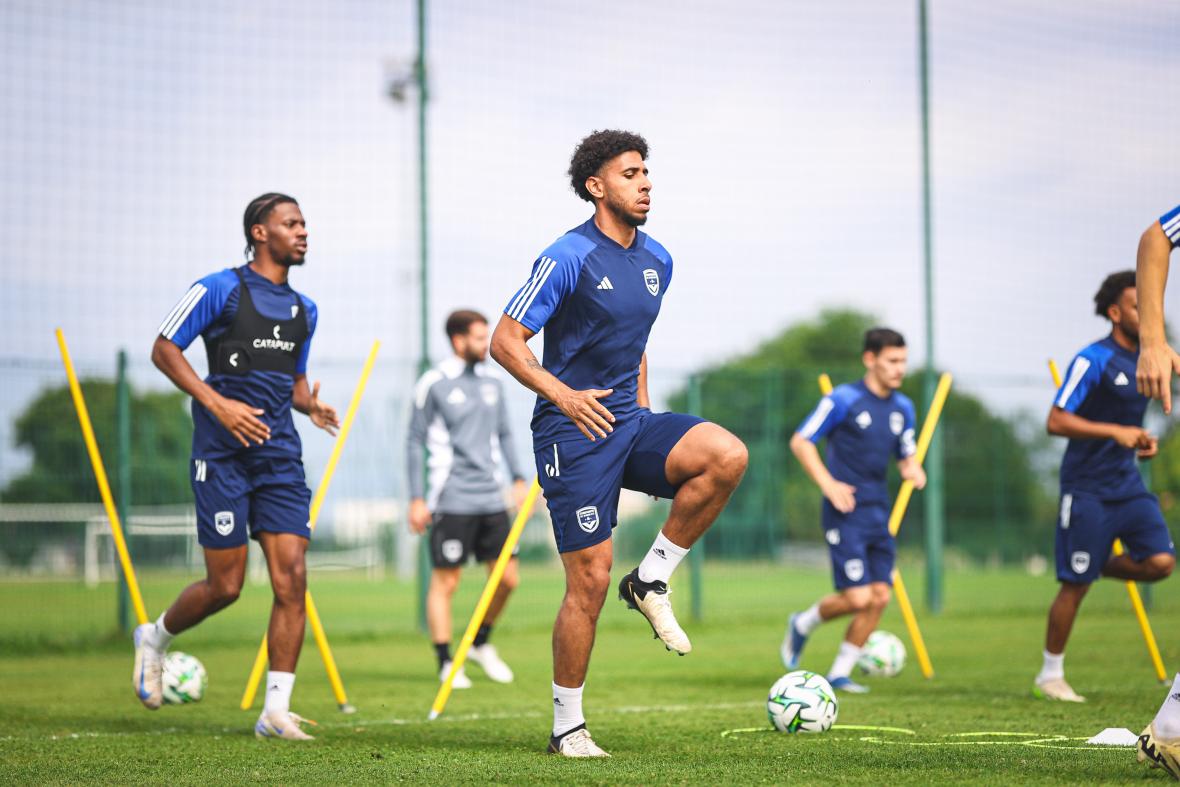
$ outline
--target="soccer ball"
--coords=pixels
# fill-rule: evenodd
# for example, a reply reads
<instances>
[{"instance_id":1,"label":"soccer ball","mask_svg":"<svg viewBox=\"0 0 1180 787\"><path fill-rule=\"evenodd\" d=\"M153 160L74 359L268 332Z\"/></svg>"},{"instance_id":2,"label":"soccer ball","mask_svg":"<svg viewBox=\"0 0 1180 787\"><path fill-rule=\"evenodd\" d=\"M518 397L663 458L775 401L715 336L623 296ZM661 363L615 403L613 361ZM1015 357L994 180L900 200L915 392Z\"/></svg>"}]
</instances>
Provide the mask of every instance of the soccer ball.
<instances>
[{"instance_id":1,"label":"soccer ball","mask_svg":"<svg viewBox=\"0 0 1180 787\"><path fill-rule=\"evenodd\" d=\"M773 727L780 732L794 733L799 732L816 733L828 731L836 721L838 710L838 702L831 686L823 676L803 669L785 674L771 687L767 702L768 717Z\"/></svg>"},{"instance_id":2,"label":"soccer ball","mask_svg":"<svg viewBox=\"0 0 1180 787\"><path fill-rule=\"evenodd\" d=\"M874 676L891 677L897 675L904 666L906 658L906 648L898 637L886 631L874 631L868 638L857 663L863 673Z\"/></svg>"},{"instance_id":3,"label":"soccer ball","mask_svg":"<svg viewBox=\"0 0 1180 787\"><path fill-rule=\"evenodd\" d=\"M163 698L166 704L181 704L197 702L201 700L207 686L207 673L202 663L194 656L178 651L167 653L163 668Z\"/></svg>"}]
</instances>

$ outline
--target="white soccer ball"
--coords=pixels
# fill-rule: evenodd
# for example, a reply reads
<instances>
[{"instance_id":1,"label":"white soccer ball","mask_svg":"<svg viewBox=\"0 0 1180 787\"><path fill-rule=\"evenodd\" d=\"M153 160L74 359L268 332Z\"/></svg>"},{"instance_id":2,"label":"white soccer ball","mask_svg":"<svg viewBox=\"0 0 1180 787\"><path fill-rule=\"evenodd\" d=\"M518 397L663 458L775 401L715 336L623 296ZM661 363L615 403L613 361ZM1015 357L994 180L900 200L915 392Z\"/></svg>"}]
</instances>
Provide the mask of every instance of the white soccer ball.
<instances>
[{"instance_id":1,"label":"white soccer ball","mask_svg":"<svg viewBox=\"0 0 1180 787\"><path fill-rule=\"evenodd\" d=\"M803 669L785 674L771 687L767 702L768 717L773 727L780 732L794 733L799 732L814 733L825 732L835 723L838 712L838 703L834 690L823 676Z\"/></svg>"},{"instance_id":2,"label":"white soccer ball","mask_svg":"<svg viewBox=\"0 0 1180 787\"><path fill-rule=\"evenodd\" d=\"M207 673L202 663L195 657L189 654L178 651L167 653L163 668L163 697L166 704L181 704L197 702L201 700L207 686Z\"/></svg>"},{"instance_id":3,"label":"white soccer ball","mask_svg":"<svg viewBox=\"0 0 1180 787\"><path fill-rule=\"evenodd\" d=\"M874 631L867 640L857 663L861 671L871 676L894 677L903 669L906 659L906 648L898 637L886 631Z\"/></svg>"}]
</instances>

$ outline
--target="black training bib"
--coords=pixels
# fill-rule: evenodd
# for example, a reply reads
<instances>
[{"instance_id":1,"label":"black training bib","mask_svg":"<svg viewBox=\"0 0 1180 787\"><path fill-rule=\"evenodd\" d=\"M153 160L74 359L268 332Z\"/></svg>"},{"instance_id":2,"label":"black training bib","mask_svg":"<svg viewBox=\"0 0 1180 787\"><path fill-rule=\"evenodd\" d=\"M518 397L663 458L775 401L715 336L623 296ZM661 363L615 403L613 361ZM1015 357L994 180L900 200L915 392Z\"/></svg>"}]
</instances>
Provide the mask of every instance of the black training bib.
<instances>
[{"instance_id":1,"label":"black training bib","mask_svg":"<svg viewBox=\"0 0 1180 787\"><path fill-rule=\"evenodd\" d=\"M230 328L216 338L204 338L210 374L227 375L244 375L252 371L268 371L282 373L294 377L302 347L309 337L305 303L294 293L298 306L291 318L283 320L274 320L261 315L255 306L241 269L234 269L240 283L238 307Z\"/></svg>"}]
</instances>

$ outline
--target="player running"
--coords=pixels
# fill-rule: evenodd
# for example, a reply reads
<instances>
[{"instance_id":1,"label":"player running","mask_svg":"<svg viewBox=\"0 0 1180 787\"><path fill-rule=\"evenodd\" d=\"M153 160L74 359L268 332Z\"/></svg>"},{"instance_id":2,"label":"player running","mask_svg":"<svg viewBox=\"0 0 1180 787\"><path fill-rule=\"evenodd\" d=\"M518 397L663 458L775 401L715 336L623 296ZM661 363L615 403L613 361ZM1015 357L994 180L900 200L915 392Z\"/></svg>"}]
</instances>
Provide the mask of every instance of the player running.
<instances>
[{"instance_id":1,"label":"player running","mask_svg":"<svg viewBox=\"0 0 1180 787\"><path fill-rule=\"evenodd\" d=\"M1091 584L1101 576L1151 583L1168 577L1175 565L1174 548L1156 497L1146 490L1135 459L1148 460L1158 452L1157 440L1142 427L1148 399L1137 391L1134 383L1139 341L1139 324L1135 272L1129 270L1108 275L1094 297L1096 314L1111 321L1111 335L1086 347L1072 360L1046 422L1049 433L1070 438L1060 469L1061 500L1056 535L1056 566L1060 589L1050 608L1042 667L1034 682L1034 696L1072 702L1085 702L1066 681L1063 662L1066 644L1079 607ZM1127 554L1111 556L1112 544L1117 537L1126 546Z\"/></svg>"},{"instance_id":2,"label":"player running","mask_svg":"<svg viewBox=\"0 0 1180 787\"><path fill-rule=\"evenodd\" d=\"M926 474L915 458L915 412L911 400L899 392L907 367L907 348L902 334L887 328L874 328L865 333L862 358L867 374L857 383L841 385L824 397L790 440L791 450L823 494L822 523L830 552L836 593L825 596L806 610L792 614L779 652L786 668L795 670L808 637L822 623L848 614L853 616L827 677L833 688L853 693L867 693L870 689L849 677L870 634L874 631L890 598L896 547L888 528L889 500L886 477L889 460L896 459L902 477L921 490L926 484ZM826 464L820 456L816 443L827 436Z\"/></svg>"},{"instance_id":3,"label":"player running","mask_svg":"<svg viewBox=\"0 0 1180 787\"><path fill-rule=\"evenodd\" d=\"M270 192L250 202L243 218L249 264L216 272L197 281L162 322L152 350L152 361L178 388L191 396L194 427L191 469L199 542L204 549L207 577L187 587L156 622L137 626L134 635L136 653L133 682L137 697L151 710L162 704L162 663L172 638L236 601L246 569L248 535L258 540L266 557L274 595L268 634L270 664L264 708L254 728L257 738L312 739L299 726L304 720L288 709L305 628L306 552L308 544L310 494L305 482L300 440L291 415L292 408L308 415L313 424L334 435L339 424L335 409L318 400L319 384L309 389L306 372L310 344L317 322L316 305L288 285L289 268L305 263L308 236L304 218L294 198ZM202 382L182 353L199 334L207 350L209 376Z\"/></svg>"},{"instance_id":4,"label":"player running","mask_svg":"<svg viewBox=\"0 0 1180 787\"><path fill-rule=\"evenodd\" d=\"M1162 400L1165 413L1171 414L1171 378L1173 371L1180 373L1180 355L1168 345L1163 314L1164 298L1171 250L1180 244L1180 206L1177 206L1148 227L1141 237L1137 257L1137 278L1140 312L1140 353L1136 371L1137 387L1141 394ZM1138 760L1162 768L1180 781L1180 673L1178 673L1156 716L1139 737Z\"/></svg>"},{"instance_id":5,"label":"player running","mask_svg":"<svg viewBox=\"0 0 1180 787\"><path fill-rule=\"evenodd\" d=\"M661 245L637 229L645 223L651 206L646 140L633 133L612 130L592 132L576 148L569 168L572 190L594 206L594 217L560 237L537 258L528 281L509 302L492 338L492 356L523 384L538 394L532 425L535 458L566 576L566 592L553 629L553 728L548 751L570 757L609 757L590 737L582 710L582 694L597 622L610 582L612 543L621 487L673 500L670 515L641 564L623 577L618 594L632 608L640 610L666 648L683 655L691 650L690 640L674 618L666 582L695 541L710 527L740 481L747 464L747 451L741 441L719 426L690 415L651 412L647 388L645 345L673 275L672 258ZM544 364L538 362L526 342L544 328Z\"/></svg>"},{"instance_id":6,"label":"player running","mask_svg":"<svg viewBox=\"0 0 1180 787\"><path fill-rule=\"evenodd\" d=\"M460 310L449 315L445 328L455 354L426 372L417 383L407 445L407 464L411 497L408 521L412 530L422 535L430 526L433 569L427 599L427 623L440 667L440 681L445 681L451 667L451 600L459 584L461 571L470 556L492 568L511 530L499 468L505 464L511 475L516 506L521 506L527 490L513 446L501 380L490 374L485 364L490 334L486 318L476 311ZM488 641L493 627L518 581L518 560L511 558L470 650L470 657L496 683L511 683L515 675ZM423 469L423 449L429 450L430 492L427 498ZM452 688L471 688L471 680L460 669L452 684Z\"/></svg>"}]
</instances>

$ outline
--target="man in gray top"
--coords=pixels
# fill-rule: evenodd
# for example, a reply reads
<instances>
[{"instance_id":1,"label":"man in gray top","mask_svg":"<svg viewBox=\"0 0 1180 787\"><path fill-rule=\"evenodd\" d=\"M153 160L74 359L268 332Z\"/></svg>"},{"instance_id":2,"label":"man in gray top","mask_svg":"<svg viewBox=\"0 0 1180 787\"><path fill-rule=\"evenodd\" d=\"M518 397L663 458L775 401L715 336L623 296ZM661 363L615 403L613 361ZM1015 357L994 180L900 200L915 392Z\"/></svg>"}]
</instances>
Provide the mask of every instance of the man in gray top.
<instances>
[{"instance_id":1,"label":"man in gray top","mask_svg":"<svg viewBox=\"0 0 1180 787\"><path fill-rule=\"evenodd\" d=\"M512 443L501 383L485 366L489 344L488 320L477 311L458 310L447 317L446 330L455 354L424 373L417 383L407 446L407 462L411 499L408 521L413 532L424 534L429 526L433 570L427 598L427 624L439 663L441 682L450 671L451 599L459 583L461 569L471 555L491 568L511 530L503 493L504 480L501 468L506 466L512 478L515 503L519 508L527 490ZM488 641L492 627L518 582L518 567L515 555L509 563L468 656L495 682L510 683L514 674ZM470 688L470 679L460 670L452 688ZM429 484L424 476L423 449L429 451L426 466Z\"/></svg>"}]
</instances>

